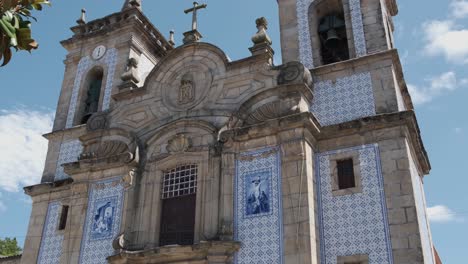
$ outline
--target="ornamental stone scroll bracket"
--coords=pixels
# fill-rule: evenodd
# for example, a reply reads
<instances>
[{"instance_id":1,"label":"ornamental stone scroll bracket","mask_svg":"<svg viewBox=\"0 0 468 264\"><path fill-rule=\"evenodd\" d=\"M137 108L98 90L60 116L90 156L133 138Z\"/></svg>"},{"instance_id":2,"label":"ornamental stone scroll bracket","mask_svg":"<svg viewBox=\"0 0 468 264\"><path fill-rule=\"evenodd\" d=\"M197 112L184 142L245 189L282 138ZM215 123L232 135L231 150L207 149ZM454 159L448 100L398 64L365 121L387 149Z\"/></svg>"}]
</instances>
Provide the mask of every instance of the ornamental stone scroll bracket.
<instances>
[{"instance_id":1,"label":"ornamental stone scroll bracket","mask_svg":"<svg viewBox=\"0 0 468 264\"><path fill-rule=\"evenodd\" d=\"M109 120L109 112L108 110L106 111L98 112L93 114L89 119L86 124L86 127L89 132L95 132L93 131L103 130L108 128Z\"/></svg>"},{"instance_id":2,"label":"ornamental stone scroll bracket","mask_svg":"<svg viewBox=\"0 0 468 264\"><path fill-rule=\"evenodd\" d=\"M277 84L280 85L301 84L305 84L309 86L313 91L313 80L311 72L301 63L296 61L292 61L275 68L280 71L277 78Z\"/></svg>"}]
</instances>

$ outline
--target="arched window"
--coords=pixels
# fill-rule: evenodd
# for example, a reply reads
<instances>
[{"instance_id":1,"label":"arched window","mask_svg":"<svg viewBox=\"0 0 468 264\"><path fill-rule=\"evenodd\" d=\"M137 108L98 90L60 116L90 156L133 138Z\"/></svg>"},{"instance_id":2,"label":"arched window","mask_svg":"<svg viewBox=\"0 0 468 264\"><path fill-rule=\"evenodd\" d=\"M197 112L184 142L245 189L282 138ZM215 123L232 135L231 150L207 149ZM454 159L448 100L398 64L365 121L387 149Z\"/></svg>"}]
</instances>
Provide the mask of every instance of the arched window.
<instances>
[{"instance_id":1,"label":"arched window","mask_svg":"<svg viewBox=\"0 0 468 264\"><path fill-rule=\"evenodd\" d=\"M103 70L100 68L94 68L89 74L85 87L86 90L82 93L82 100L81 109L79 117L79 124L86 124L91 115L98 112L101 94L101 89L103 82Z\"/></svg>"},{"instance_id":2,"label":"arched window","mask_svg":"<svg viewBox=\"0 0 468 264\"><path fill-rule=\"evenodd\" d=\"M349 2L348 0L315 0L309 9L309 24L311 36L311 41L313 53L313 58L315 66L318 66L347 60L353 57L354 52L352 35L351 20L349 10ZM343 1L347 4L343 6Z\"/></svg>"}]
</instances>

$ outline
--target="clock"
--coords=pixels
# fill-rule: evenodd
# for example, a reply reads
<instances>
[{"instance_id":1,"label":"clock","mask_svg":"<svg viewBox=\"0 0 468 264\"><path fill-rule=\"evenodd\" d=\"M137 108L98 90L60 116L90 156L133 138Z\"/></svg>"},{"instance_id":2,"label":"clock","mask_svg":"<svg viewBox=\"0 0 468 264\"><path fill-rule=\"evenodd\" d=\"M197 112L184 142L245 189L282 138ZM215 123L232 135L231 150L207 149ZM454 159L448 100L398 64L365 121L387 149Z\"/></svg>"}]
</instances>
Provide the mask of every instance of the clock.
<instances>
[{"instance_id":1,"label":"clock","mask_svg":"<svg viewBox=\"0 0 468 264\"><path fill-rule=\"evenodd\" d=\"M96 47L93 52L92 54L92 58L95 60L99 60L100 59L105 55L106 51L106 47L102 45L101 45L97 47Z\"/></svg>"}]
</instances>

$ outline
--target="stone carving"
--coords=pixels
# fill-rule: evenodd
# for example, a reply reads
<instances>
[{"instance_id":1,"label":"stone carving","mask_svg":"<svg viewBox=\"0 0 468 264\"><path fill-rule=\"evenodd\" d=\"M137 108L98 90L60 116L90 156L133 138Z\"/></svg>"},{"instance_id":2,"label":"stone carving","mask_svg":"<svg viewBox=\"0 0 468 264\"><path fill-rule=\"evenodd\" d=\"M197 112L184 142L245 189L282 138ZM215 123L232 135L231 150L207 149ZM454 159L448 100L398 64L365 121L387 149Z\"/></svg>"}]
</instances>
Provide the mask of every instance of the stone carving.
<instances>
[{"instance_id":1,"label":"stone carving","mask_svg":"<svg viewBox=\"0 0 468 264\"><path fill-rule=\"evenodd\" d=\"M124 233L122 233L115 238L112 243L112 246L114 249L119 251L125 249L126 245L127 245L128 241L125 237L126 237Z\"/></svg>"},{"instance_id":2,"label":"stone carving","mask_svg":"<svg viewBox=\"0 0 468 264\"><path fill-rule=\"evenodd\" d=\"M87 123L87 130L90 131L94 131L107 128L107 123L108 123L107 119L108 111L103 111L105 112L99 112L92 115L89 119Z\"/></svg>"},{"instance_id":3,"label":"stone carving","mask_svg":"<svg viewBox=\"0 0 468 264\"><path fill-rule=\"evenodd\" d=\"M278 67L280 71L277 80L278 85L282 85L287 84L296 83L300 84L305 83L310 86L312 83L312 77L310 72L302 63L298 62L289 62L285 64Z\"/></svg>"},{"instance_id":4,"label":"stone carving","mask_svg":"<svg viewBox=\"0 0 468 264\"><path fill-rule=\"evenodd\" d=\"M133 186L136 177L137 171L136 169L133 169L129 171L129 173L122 178L122 183L123 183L125 188L129 188L129 187Z\"/></svg>"},{"instance_id":5,"label":"stone carving","mask_svg":"<svg viewBox=\"0 0 468 264\"><path fill-rule=\"evenodd\" d=\"M168 142L166 149L169 153L181 153L185 152L189 150L192 144L191 139L184 134L178 134L170 140Z\"/></svg>"},{"instance_id":6,"label":"stone carving","mask_svg":"<svg viewBox=\"0 0 468 264\"><path fill-rule=\"evenodd\" d=\"M267 121L268 120L274 119L285 116L293 114L300 112L300 110L298 98L288 98L286 99L276 100L272 102L264 104L257 108L249 114L245 120L245 125L251 125Z\"/></svg>"},{"instance_id":7,"label":"stone carving","mask_svg":"<svg viewBox=\"0 0 468 264\"><path fill-rule=\"evenodd\" d=\"M233 223L234 222L230 221L223 220L219 231L219 239L222 241L231 241L233 238Z\"/></svg>"},{"instance_id":8,"label":"stone carving","mask_svg":"<svg viewBox=\"0 0 468 264\"><path fill-rule=\"evenodd\" d=\"M182 105L185 104L193 102L195 99L195 84L193 80L193 76L191 74L187 73L182 78L181 83L179 89L178 99L178 103Z\"/></svg>"},{"instance_id":9,"label":"stone carving","mask_svg":"<svg viewBox=\"0 0 468 264\"><path fill-rule=\"evenodd\" d=\"M255 45L253 47L249 48L253 55L266 54L264 53L269 54L270 58L274 55L274 51L271 47L272 41L267 32L268 24L267 19L263 17L256 19L256 25L258 30L256 34L252 37L252 41Z\"/></svg>"},{"instance_id":10,"label":"stone carving","mask_svg":"<svg viewBox=\"0 0 468 264\"><path fill-rule=\"evenodd\" d=\"M101 143L93 144L86 146L84 151L80 156L80 161L89 160L110 158L109 162L121 162L128 163L135 159L136 155L131 152L127 144L121 141L112 140L110 141L105 141Z\"/></svg>"},{"instance_id":11,"label":"stone carving","mask_svg":"<svg viewBox=\"0 0 468 264\"><path fill-rule=\"evenodd\" d=\"M119 89L123 90L126 89L132 90L138 88L138 83L140 82L140 78L138 76L138 68L139 60L133 57L128 59L125 72L122 74L121 79L123 82L119 85Z\"/></svg>"}]
</instances>

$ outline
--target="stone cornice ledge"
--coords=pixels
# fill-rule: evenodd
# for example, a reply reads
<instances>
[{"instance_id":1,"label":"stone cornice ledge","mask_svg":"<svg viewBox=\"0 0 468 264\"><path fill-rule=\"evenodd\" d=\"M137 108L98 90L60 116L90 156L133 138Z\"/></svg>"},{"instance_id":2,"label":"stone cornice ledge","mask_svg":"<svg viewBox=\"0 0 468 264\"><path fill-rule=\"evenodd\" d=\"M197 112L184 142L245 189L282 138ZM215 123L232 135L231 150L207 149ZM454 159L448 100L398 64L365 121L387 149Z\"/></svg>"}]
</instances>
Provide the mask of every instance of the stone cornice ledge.
<instances>
[{"instance_id":1,"label":"stone cornice ledge","mask_svg":"<svg viewBox=\"0 0 468 264\"><path fill-rule=\"evenodd\" d=\"M387 114L383 114L351 121L344 123L323 127L321 128L321 132L317 139L322 140L326 140L364 132L375 130L400 126L406 126L408 129L410 142L416 151L416 155L422 170L425 175L429 174L431 167L427 152L422 141L420 130L415 113L416 112L412 111L406 111Z\"/></svg>"},{"instance_id":2,"label":"stone cornice ledge","mask_svg":"<svg viewBox=\"0 0 468 264\"><path fill-rule=\"evenodd\" d=\"M47 182L35 185L24 187L23 189L25 193L26 194L32 197L51 192L52 190L55 191L69 189L74 181L71 177L66 179L53 182Z\"/></svg>"},{"instance_id":3,"label":"stone cornice ledge","mask_svg":"<svg viewBox=\"0 0 468 264\"><path fill-rule=\"evenodd\" d=\"M236 241L203 241L198 244L187 246L181 246L177 245L160 247L148 250L134 251L123 250L118 254L108 257L108 262L117 264L130 263L190 263L193 261L199 263L198 261L208 260L209 263L231 263L230 260L235 252L237 252L240 248L241 243Z\"/></svg>"}]
</instances>

